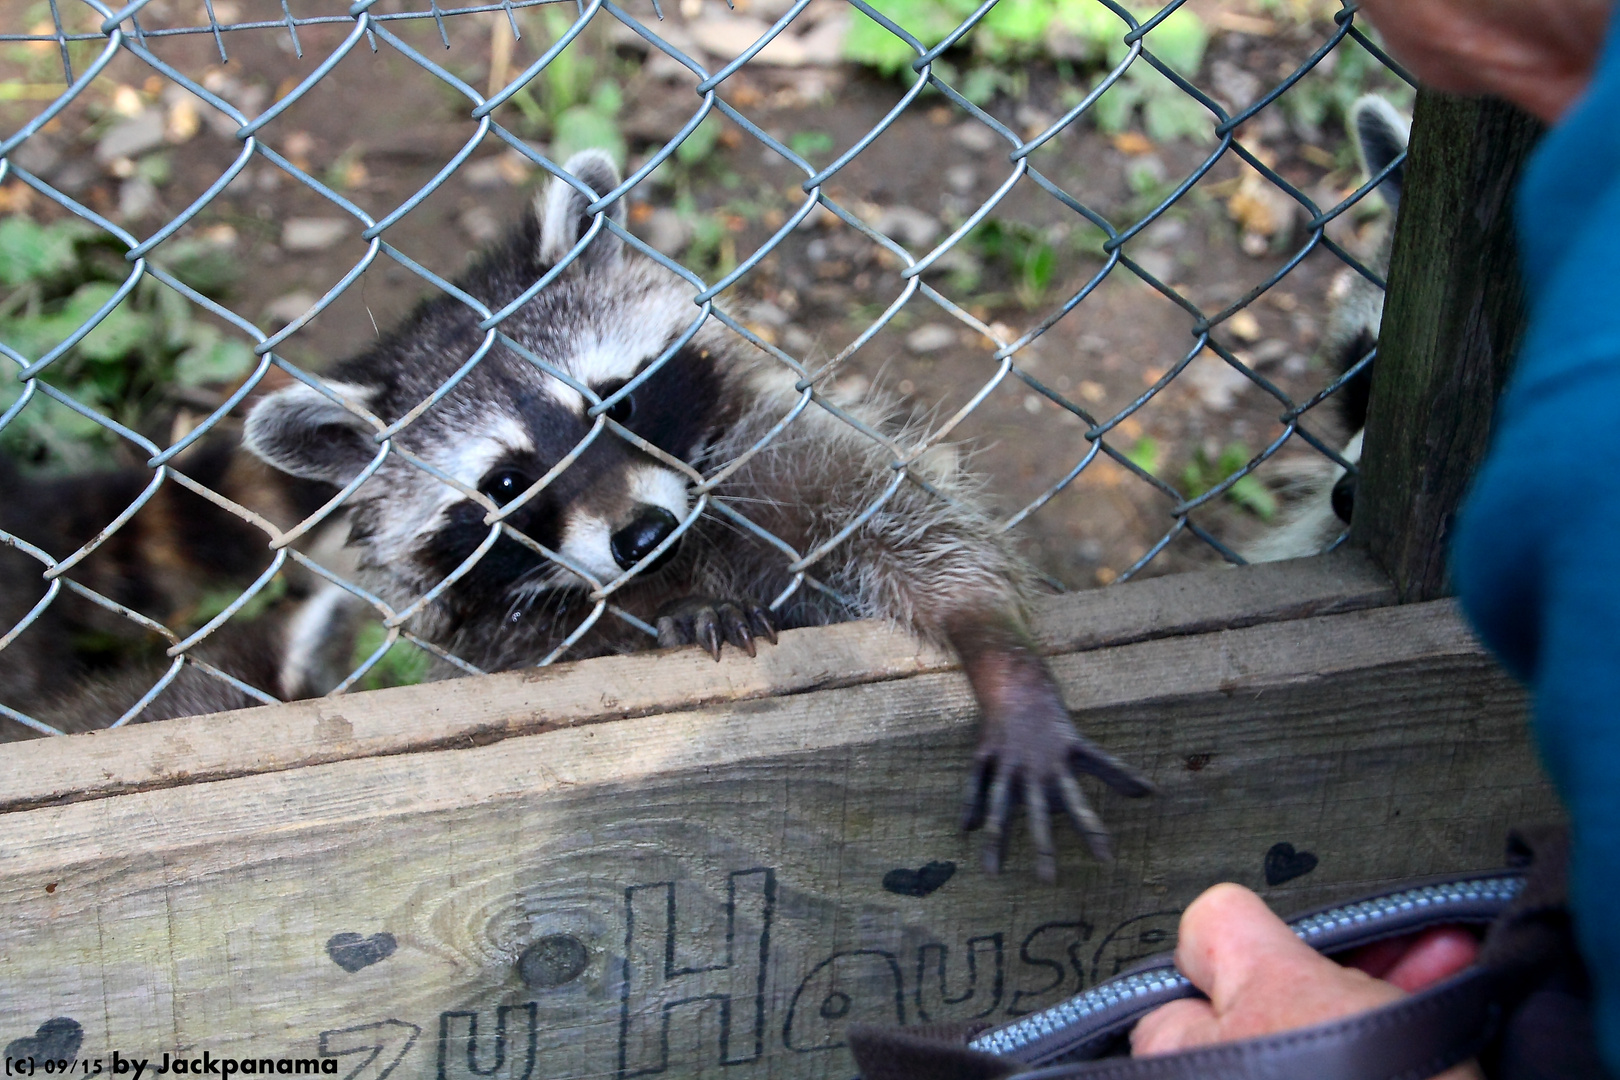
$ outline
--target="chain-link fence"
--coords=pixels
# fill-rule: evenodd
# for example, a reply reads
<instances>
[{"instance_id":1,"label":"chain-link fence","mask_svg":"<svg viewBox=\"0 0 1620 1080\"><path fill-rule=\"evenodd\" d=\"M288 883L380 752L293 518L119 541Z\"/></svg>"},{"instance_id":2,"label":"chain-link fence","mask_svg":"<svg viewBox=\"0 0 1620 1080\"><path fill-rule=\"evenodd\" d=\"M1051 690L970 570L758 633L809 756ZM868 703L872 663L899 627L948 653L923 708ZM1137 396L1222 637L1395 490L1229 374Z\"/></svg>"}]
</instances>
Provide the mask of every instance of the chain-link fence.
<instances>
[{"instance_id":1,"label":"chain-link fence","mask_svg":"<svg viewBox=\"0 0 1620 1080\"><path fill-rule=\"evenodd\" d=\"M421 677L410 656L477 671L412 622L507 537L584 580L573 629L541 661L556 659L603 619L650 646L657 630L613 603L625 581L578 564L506 522L598 438L661 454L608 418L695 335L718 326L770 355L801 399L752 449L785 436L813 410L855 425L885 448L895 479L830 538L805 551L706 495L733 470L675 460L695 500L679 531L717 509L785 563L792 583L770 606L826 583L840 546L902 483L926 486L925 451L967 438L999 519L1056 588L1128 579L1147 568L1240 560L1241 540L1276 526L1279 462L1354 469L1322 405L1372 361L1332 370L1310 360L1336 271L1383 287L1360 224L1379 177L1361 175L1336 124L1348 100L1370 86L1403 90L1406 79L1345 7L1313 20L1308 6L1175 3L1149 13L1104 0L1057 5L1036 65L1022 61L994 0L927 31L906 22L916 6L808 0L711 11L689 0L671 12L538 0L427 9L362 0L343 11L307 11L289 0L256 19L230 1L101 3L6 6L0 105L21 121L1 138L0 353L1 486L0 539L0 715L40 733L67 677L123 678L131 656L161 654L130 701L101 694L100 726L133 721L189 667L254 702L286 694L233 655L311 647L291 628L357 606L370 622L319 692ZM513 504L502 506L391 442L501 346L585 395L592 431ZM690 325L628 384L598 395L505 332L603 230L689 283ZM438 585L402 602L363 589L342 549L345 501L388 457L405 458L480 507L487 538ZM506 230L495 209L563 171L564 147L595 143L627 155L624 181L605 193L573 180L594 222L558 265L496 310L452 284L462 253ZM324 359L386 330L414 284L468 306L484 338L447 381L400 418L379 418L316 379ZM374 461L342 488L295 484L252 469L235 450L243 407L292 382L312 387L369 425ZM848 410L876 381L929 408L901 445ZM371 125L363 150L313 162L324 131ZM867 52L906 57L890 82L846 64L858 32ZM1138 524L1104 549L1087 531L1104 515ZM256 319L238 298L263 280L280 292ZM216 163L187 156L197 134L214 139ZM281 609L273 649L250 631ZM387 70L356 69L366 55L389 58ZM72 268L100 258L93 281Z\"/></svg>"}]
</instances>

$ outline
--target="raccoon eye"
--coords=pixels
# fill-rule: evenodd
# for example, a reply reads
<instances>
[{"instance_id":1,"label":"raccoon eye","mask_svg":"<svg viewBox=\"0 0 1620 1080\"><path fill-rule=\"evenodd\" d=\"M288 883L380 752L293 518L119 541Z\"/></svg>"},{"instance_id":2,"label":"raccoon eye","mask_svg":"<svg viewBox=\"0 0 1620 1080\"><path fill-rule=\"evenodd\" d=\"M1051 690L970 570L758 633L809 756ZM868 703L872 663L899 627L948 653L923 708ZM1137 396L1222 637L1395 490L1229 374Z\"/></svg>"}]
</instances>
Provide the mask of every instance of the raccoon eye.
<instances>
[{"instance_id":1,"label":"raccoon eye","mask_svg":"<svg viewBox=\"0 0 1620 1080\"><path fill-rule=\"evenodd\" d=\"M619 399L604 413L608 418L622 425L628 421L635 413L634 394ZM618 392L626 384L622 379L594 388L600 397L607 398Z\"/></svg>"},{"instance_id":2,"label":"raccoon eye","mask_svg":"<svg viewBox=\"0 0 1620 1080\"><path fill-rule=\"evenodd\" d=\"M480 486L480 492L490 498L498 507L503 506L517 497L533 483L533 478L518 470L504 469L488 475Z\"/></svg>"}]
</instances>

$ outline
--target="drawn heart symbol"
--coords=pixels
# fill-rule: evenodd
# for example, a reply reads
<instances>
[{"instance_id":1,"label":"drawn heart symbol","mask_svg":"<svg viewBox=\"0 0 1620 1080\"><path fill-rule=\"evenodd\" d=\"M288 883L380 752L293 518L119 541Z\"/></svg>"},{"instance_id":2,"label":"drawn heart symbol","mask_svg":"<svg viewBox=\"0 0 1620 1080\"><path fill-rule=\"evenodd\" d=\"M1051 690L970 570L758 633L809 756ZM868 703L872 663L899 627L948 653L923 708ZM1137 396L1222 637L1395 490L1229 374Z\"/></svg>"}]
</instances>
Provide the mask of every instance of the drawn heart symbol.
<instances>
[{"instance_id":1,"label":"drawn heart symbol","mask_svg":"<svg viewBox=\"0 0 1620 1080\"><path fill-rule=\"evenodd\" d=\"M1276 886L1308 874L1318 866L1318 856L1308 851L1297 851L1291 843L1282 842L1274 845L1268 850L1264 858L1264 876L1268 886Z\"/></svg>"},{"instance_id":2,"label":"drawn heart symbol","mask_svg":"<svg viewBox=\"0 0 1620 1080\"><path fill-rule=\"evenodd\" d=\"M392 934L384 932L373 934L369 939L351 931L333 935L326 943L327 954L340 967L349 973L353 973L385 959L394 953L398 944Z\"/></svg>"},{"instance_id":3,"label":"drawn heart symbol","mask_svg":"<svg viewBox=\"0 0 1620 1080\"><path fill-rule=\"evenodd\" d=\"M5 1059L33 1058L42 1062L48 1060L75 1060L83 1039L83 1029L77 1021L64 1017L57 1017L49 1020L40 1025L33 1036L16 1039L7 1044L4 1053Z\"/></svg>"},{"instance_id":4,"label":"drawn heart symbol","mask_svg":"<svg viewBox=\"0 0 1620 1080\"><path fill-rule=\"evenodd\" d=\"M932 861L919 869L897 868L885 874L882 880L882 886L885 890L898 895L913 897L925 897L942 887L955 874L956 864L950 861Z\"/></svg>"}]
</instances>

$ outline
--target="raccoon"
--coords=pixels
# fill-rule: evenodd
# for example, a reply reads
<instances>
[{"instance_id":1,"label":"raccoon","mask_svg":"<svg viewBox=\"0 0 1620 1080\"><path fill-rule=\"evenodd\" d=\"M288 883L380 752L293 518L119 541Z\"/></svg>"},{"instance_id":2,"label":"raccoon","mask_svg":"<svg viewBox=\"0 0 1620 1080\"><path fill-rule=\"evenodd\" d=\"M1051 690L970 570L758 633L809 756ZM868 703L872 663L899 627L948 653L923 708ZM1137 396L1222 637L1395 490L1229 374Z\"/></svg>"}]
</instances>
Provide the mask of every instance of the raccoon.
<instances>
[{"instance_id":1,"label":"raccoon","mask_svg":"<svg viewBox=\"0 0 1620 1080\"><path fill-rule=\"evenodd\" d=\"M1324 460L1299 479L1294 507L1279 525L1238 551L1249 562L1277 561L1317 554L1333 544L1350 524L1358 473ZM1350 370L1377 347L1385 299L1383 291L1354 270L1345 267L1336 278L1330 296L1332 305L1320 352L1337 378ZM1385 98L1367 94L1352 104L1349 119L1363 170L1368 179L1379 174L1406 151L1411 124ZM1359 465L1371 382L1370 366L1354 374L1331 399L1344 430L1353 432L1339 454L1352 465ZM1392 221L1398 211L1404 179L1404 162L1396 166L1378 186ZM1387 277L1394 227L1387 225L1367 265L1382 277Z\"/></svg>"},{"instance_id":2,"label":"raccoon","mask_svg":"<svg viewBox=\"0 0 1620 1080\"><path fill-rule=\"evenodd\" d=\"M163 652L166 641L137 622L64 587L24 628L21 624L50 590L40 557L13 543L0 543L0 639L12 638L0 647L0 705L67 732L103 729L133 707L174 663ZM247 586L271 560L263 530L171 480L161 485L141 509L68 572L66 578L142 617L171 627L188 623L208 591ZM188 654L282 700L322 693L344 677L335 671L353 640L353 606L325 594L336 587L299 580L285 599L254 620L233 620ZM129 468L43 479L22 477L9 461L0 458L0 531L53 559L67 558L138 500L154 478L150 469ZM291 479L238 450L238 438L227 431L180 455L175 466L189 478L284 528L316 510L333 493L322 485ZM263 701L189 664L138 714L141 721L246 707ZM28 737L35 733L12 718L0 722L0 740Z\"/></svg>"},{"instance_id":3,"label":"raccoon","mask_svg":"<svg viewBox=\"0 0 1620 1080\"><path fill-rule=\"evenodd\" d=\"M653 647L699 644L718 659L723 643L750 653L779 630L867 617L892 620L959 655L984 716L964 814L965 828L987 827L986 866L1000 867L1011 810L1026 805L1043 878L1056 873L1048 808L1065 810L1099 857L1108 857L1107 832L1080 792L1076 773L1089 772L1128 796L1147 795L1150 782L1077 732L1021 614L1023 574L978 500L976 486L948 454L925 454L910 463L916 484L895 470L893 449L916 443L921 422L875 396L832 405L888 442L886 447L813 402L793 373L695 308L691 286L623 242L621 200L598 226L589 204L621 183L616 167L602 152L585 151L565 163L570 179L554 178L509 237L479 257L452 294L425 302L397 329L314 384L294 384L261 401L248 416L244 444L263 460L295 476L346 486L371 469L347 502L363 585L408 617L411 631L484 671ZM499 324L514 349L479 325L554 270L556 276ZM385 435L384 428L429 402L409 424ZM603 612L599 599L609 600L637 623Z\"/></svg>"}]
</instances>

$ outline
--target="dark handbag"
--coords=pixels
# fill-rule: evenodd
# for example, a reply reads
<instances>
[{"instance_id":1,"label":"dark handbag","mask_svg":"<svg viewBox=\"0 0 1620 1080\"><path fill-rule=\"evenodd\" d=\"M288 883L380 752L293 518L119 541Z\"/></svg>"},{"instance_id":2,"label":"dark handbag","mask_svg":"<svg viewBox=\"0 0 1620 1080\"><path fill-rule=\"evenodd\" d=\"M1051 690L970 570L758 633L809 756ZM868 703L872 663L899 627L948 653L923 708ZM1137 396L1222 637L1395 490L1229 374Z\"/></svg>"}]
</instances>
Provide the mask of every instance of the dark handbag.
<instances>
[{"instance_id":1,"label":"dark handbag","mask_svg":"<svg viewBox=\"0 0 1620 1080\"><path fill-rule=\"evenodd\" d=\"M864 1080L1070 1080L1419 1080L1476 1057L1489 1077L1504 1080L1607 1077L1597 1055L1586 975L1575 950L1566 903L1566 844L1561 830L1517 830L1510 838L1508 869L1424 881L1299 915L1288 922L1300 937L1327 956L1447 924L1485 927L1483 946L1474 966L1417 994L1381 1008L1315 1026L1158 1057L1128 1058L1128 1031L1144 1014L1172 1000L1203 995L1176 971L1169 955L1154 958L1047 1009L998 1028L852 1028L849 1042Z\"/></svg>"}]
</instances>

